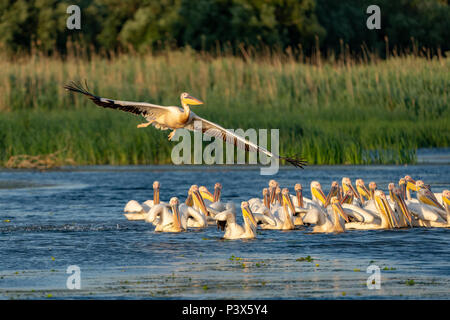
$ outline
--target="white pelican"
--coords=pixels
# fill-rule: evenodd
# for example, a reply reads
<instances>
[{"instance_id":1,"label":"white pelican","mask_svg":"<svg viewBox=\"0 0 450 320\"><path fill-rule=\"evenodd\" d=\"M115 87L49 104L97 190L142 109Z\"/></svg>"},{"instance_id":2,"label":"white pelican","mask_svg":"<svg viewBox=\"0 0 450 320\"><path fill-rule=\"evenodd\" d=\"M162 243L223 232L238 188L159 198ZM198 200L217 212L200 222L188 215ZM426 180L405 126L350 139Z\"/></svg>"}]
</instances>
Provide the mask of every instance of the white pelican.
<instances>
[{"instance_id":1,"label":"white pelican","mask_svg":"<svg viewBox=\"0 0 450 320\"><path fill-rule=\"evenodd\" d=\"M364 183L363 179L357 179L355 183L356 185L356 189L359 194L359 197L361 201L361 204L364 205L365 201L371 200L371 195Z\"/></svg>"},{"instance_id":2,"label":"white pelican","mask_svg":"<svg viewBox=\"0 0 450 320\"><path fill-rule=\"evenodd\" d=\"M343 177L342 180L342 190L344 194L350 191L352 192L350 197L349 197L342 202L352 204L355 202L357 203L354 204L360 204L357 202L359 201L360 201L359 196L359 195L354 188L349 177ZM358 200L358 201L356 201L357 198Z\"/></svg>"},{"instance_id":3,"label":"white pelican","mask_svg":"<svg viewBox=\"0 0 450 320\"><path fill-rule=\"evenodd\" d=\"M304 224L300 216L294 217L295 209L290 196L287 188L282 189L282 206L278 206L273 209L273 211L269 210L265 210L262 214L270 218L275 223L263 223L259 226L263 229L290 230L294 230L296 223L295 225L296 219L299 226Z\"/></svg>"},{"instance_id":4,"label":"white pelican","mask_svg":"<svg viewBox=\"0 0 450 320\"><path fill-rule=\"evenodd\" d=\"M249 203L245 201L241 203L241 208L244 222L244 226L240 226L236 221L236 215L231 210L227 210L218 214L214 217L218 222L218 227L226 231L223 238L228 239L246 239L255 238L256 234L257 222L250 209L248 204Z\"/></svg>"},{"instance_id":5,"label":"white pelican","mask_svg":"<svg viewBox=\"0 0 450 320\"><path fill-rule=\"evenodd\" d=\"M286 157L275 154L216 124L200 117L190 110L190 106L200 105L204 103L198 99L191 96L187 93L182 93L180 97L182 108L171 106L163 106L142 102L123 101L105 98L95 95L89 92L87 86L84 88L81 83L70 82L72 83L64 86L64 89L85 95L96 104L105 108L117 109L143 116L148 122L138 125L138 128L143 128L152 125L157 129L166 130L168 129L173 130L168 137L171 141L177 129L184 128L193 131L200 131L204 134L221 139L246 151L259 152L263 153L270 157L282 159L295 166L301 168L306 165L306 161L290 157ZM194 124L195 123L201 123L201 128Z\"/></svg>"},{"instance_id":6,"label":"white pelican","mask_svg":"<svg viewBox=\"0 0 450 320\"><path fill-rule=\"evenodd\" d=\"M326 203L326 198L322 190L321 185L318 181L312 181L310 185L311 189L312 201L314 201L316 205L319 205L320 207L324 207ZM303 200L308 200L306 199L305 199Z\"/></svg>"},{"instance_id":7,"label":"white pelican","mask_svg":"<svg viewBox=\"0 0 450 320\"><path fill-rule=\"evenodd\" d=\"M155 225L155 231L166 232L177 232L184 231L188 228L202 228L207 227L206 217L200 212L191 207L188 206L184 203L179 204L178 198L173 197L169 203L169 205L165 204L157 204L149 211L145 220ZM179 229L181 231L175 231Z\"/></svg>"},{"instance_id":8,"label":"white pelican","mask_svg":"<svg viewBox=\"0 0 450 320\"><path fill-rule=\"evenodd\" d=\"M179 232L186 231L186 225L182 223L179 208L179 201L177 197L170 198L169 207L163 204L158 204L153 207L148 214L146 221L151 222L157 221L155 231L162 232ZM170 207L171 213L169 210Z\"/></svg>"},{"instance_id":9,"label":"white pelican","mask_svg":"<svg viewBox=\"0 0 450 320\"><path fill-rule=\"evenodd\" d=\"M123 212L127 212L124 216L129 220L146 220L147 214L153 206L160 203L159 197L160 183L157 181L153 181L153 200L149 200L145 201L142 205L135 200L130 200L126 205Z\"/></svg>"},{"instance_id":10,"label":"white pelican","mask_svg":"<svg viewBox=\"0 0 450 320\"><path fill-rule=\"evenodd\" d=\"M358 229L362 230L381 229L393 229L394 225L392 218L393 211L392 210L383 191L379 190L374 190L374 200L377 211L379 215L379 220L375 221L371 223L357 222L350 222L345 225L346 229Z\"/></svg>"},{"instance_id":11,"label":"white pelican","mask_svg":"<svg viewBox=\"0 0 450 320\"><path fill-rule=\"evenodd\" d=\"M348 221L347 215L340 204L338 199L335 195L330 200L330 205L327 209L321 208L313 208L306 213L303 222L314 225L313 228L313 233L318 233L345 232L345 223L342 219Z\"/></svg>"},{"instance_id":12,"label":"white pelican","mask_svg":"<svg viewBox=\"0 0 450 320\"><path fill-rule=\"evenodd\" d=\"M368 186L369 186L370 194L371 199L374 199L374 193L376 189L377 191L377 186L376 182L372 181L371 181Z\"/></svg>"}]
</instances>

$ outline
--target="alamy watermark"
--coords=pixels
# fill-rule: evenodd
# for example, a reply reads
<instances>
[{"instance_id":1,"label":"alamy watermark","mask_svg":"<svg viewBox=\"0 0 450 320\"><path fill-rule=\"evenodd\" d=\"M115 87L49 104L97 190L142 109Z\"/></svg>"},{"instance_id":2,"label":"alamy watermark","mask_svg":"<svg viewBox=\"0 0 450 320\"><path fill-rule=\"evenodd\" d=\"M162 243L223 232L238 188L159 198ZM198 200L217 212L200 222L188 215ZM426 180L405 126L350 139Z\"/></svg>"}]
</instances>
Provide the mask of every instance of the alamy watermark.
<instances>
[{"instance_id":1,"label":"alamy watermark","mask_svg":"<svg viewBox=\"0 0 450 320\"><path fill-rule=\"evenodd\" d=\"M77 290L81 289L81 270L79 266L75 265L71 265L67 267L66 273L71 275L67 278L66 285L66 287L70 290L79 289Z\"/></svg>"},{"instance_id":2,"label":"alamy watermark","mask_svg":"<svg viewBox=\"0 0 450 320\"><path fill-rule=\"evenodd\" d=\"M226 129L231 133L226 136L225 142L221 136L217 136L219 130L211 129L202 134L202 121L195 121L194 124L195 131L193 133L186 129L177 129L171 141L181 141L173 147L171 154L172 162L177 165L184 164L259 164L265 166L260 169L260 175L273 175L277 173L279 169L279 158L275 155L279 155L279 129L270 129L270 150L268 147L268 129L248 129L245 131L242 129ZM260 151L258 152L250 147L248 154L248 162L246 161L247 153L244 143L239 140L234 138L234 134L249 141L251 145L258 146L276 156L269 156ZM203 148L203 141L213 141ZM225 145L225 154L224 151L224 143Z\"/></svg>"}]
</instances>

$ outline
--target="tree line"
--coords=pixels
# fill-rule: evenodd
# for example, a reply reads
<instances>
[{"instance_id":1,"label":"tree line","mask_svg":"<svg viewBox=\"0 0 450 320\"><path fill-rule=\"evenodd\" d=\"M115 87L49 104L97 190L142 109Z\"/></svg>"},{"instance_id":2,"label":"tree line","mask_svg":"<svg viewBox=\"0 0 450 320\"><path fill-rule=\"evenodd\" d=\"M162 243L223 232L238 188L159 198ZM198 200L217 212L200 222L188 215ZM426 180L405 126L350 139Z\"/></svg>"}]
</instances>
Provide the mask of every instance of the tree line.
<instances>
[{"instance_id":1,"label":"tree line","mask_svg":"<svg viewBox=\"0 0 450 320\"><path fill-rule=\"evenodd\" d=\"M359 52L364 49L384 55L387 50L417 50L424 48L439 49L443 54L450 49L450 8L447 0L276 0L131 0L127 1L113 0L61 0L0 0L0 50L11 54L28 53L37 50L46 54L66 52L70 42L82 47L88 47L95 51L133 50L137 52L189 46L194 49L212 52L230 51L235 54L243 47L261 48L296 49L308 54L319 48L323 52L341 52L346 49L352 52ZM68 5L77 4L81 10L81 30L69 30L66 25ZM377 4L381 10L381 30L368 30L366 20L371 15L365 12L370 4Z\"/></svg>"}]
</instances>

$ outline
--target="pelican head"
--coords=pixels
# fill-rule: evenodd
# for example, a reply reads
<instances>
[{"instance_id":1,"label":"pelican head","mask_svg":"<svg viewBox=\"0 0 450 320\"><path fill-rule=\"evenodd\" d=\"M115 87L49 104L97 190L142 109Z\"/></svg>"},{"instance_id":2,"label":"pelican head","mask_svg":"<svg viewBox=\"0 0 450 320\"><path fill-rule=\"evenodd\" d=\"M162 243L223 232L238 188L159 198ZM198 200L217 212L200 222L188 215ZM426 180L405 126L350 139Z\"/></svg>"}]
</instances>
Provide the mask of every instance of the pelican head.
<instances>
[{"instance_id":1,"label":"pelican head","mask_svg":"<svg viewBox=\"0 0 450 320\"><path fill-rule=\"evenodd\" d=\"M403 191L399 188L394 188L392 191L392 199L396 204L405 218L406 218L408 222L410 227L412 227L412 220L410 211L407 206L404 200L403 195Z\"/></svg>"},{"instance_id":2,"label":"pelican head","mask_svg":"<svg viewBox=\"0 0 450 320\"><path fill-rule=\"evenodd\" d=\"M180 232L181 230L181 224L179 210L179 201L177 197L172 197L169 202L169 204L172 210L173 216L173 232Z\"/></svg>"},{"instance_id":3,"label":"pelican head","mask_svg":"<svg viewBox=\"0 0 450 320\"><path fill-rule=\"evenodd\" d=\"M368 200L371 199L370 193L367 189L363 180L364 179L357 179L355 183L356 185L357 191L359 192L361 200L363 201L363 197L366 197Z\"/></svg>"},{"instance_id":4,"label":"pelican head","mask_svg":"<svg viewBox=\"0 0 450 320\"><path fill-rule=\"evenodd\" d=\"M295 214L295 210L294 206L290 197L288 188L283 188L282 192L283 204L286 208L286 205L291 211L293 215Z\"/></svg>"},{"instance_id":5,"label":"pelican head","mask_svg":"<svg viewBox=\"0 0 450 320\"><path fill-rule=\"evenodd\" d=\"M339 185L337 181L333 181L331 185L331 188L327 196L326 201L324 206L327 207L330 203L332 197L339 195Z\"/></svg>"},{"instance_id":6,"label":"pelican head","mask_svg":"<svg viewBox=\"0 0 450 320\"><path fill-rule=\"evenodd\" d=\"M447 213L450 213L450 191L448 190L444 190L442 193L442 199L444 206L446 209ZM450 224L450 221L448 221L449 222Z\"/></svg>"},{"instance_id":7,"label":"pelican head","mask_svg":"<svg viewBox=\"0 0 450 320\"><path fill-rule=\"evenodd\" d=\"M318 181L312 181L310 185L311 187L311 192L313 199L314 199L321 202L324 206L326 203L326 198L322 190L321 185Z\"/></svg>"},{"instance_id":8,"label":"pelican head","mask_svg":"<svg viewBox=\"0 0 450 320\"><path fill-rule=\"evenodd\" d=\"M153 189L159 189L160 187L160 182L158 181L154 181L153 184Z\"/></svg>"},{"instance_id":9,"label":"pelican head","mask_svg":"<svg viewBox=\"0 0 450 320\"><path fill-rule=\"evenodd\" d=\"M180 99L183 105L199 105L203 104L203 102L196 98L188 94L188 93L185 92L181 94Z\"/></svg>"},{"instance_id":10,"label":"pelican head","mask_svg":"<svg viewBox=\"0 0 450 320\"><path fill-rule=\"evenodd\" d=\"M350 190L354 193L352 194L358 198L359 198L359 195L355 190L351 182L350 178L346 177L343 177L342 180L342 186L344 193Z\"/></svg>"},{"instance_id":11,"label":"pelican head","mask_svg":"<svg viewBox=\"0 0 450 320\"><path fill-rule=\"evenodd\" d=\"M301 191L302 191L302 185L300 183L296 183L298 184L295 184L294 189L296 192Z\"/></svg>"},{"instance_id":12,"label":"pelican head","mask_svg":"<svg viewBox=\"0 0 450 320\"><path fill-rule=\"evenodd\" d=\"M393 215L392 210L383 191L379 190L375 190L374 195L375 203L378 210L383 217L387 220L388 224L388 228L390 229L394 227Z\"/></svg>"},{"instance_id":13,"label":"pelican head","mask_svg":"<svg viewBox=\"0 0 450 320\"><path fill-rule=\"evenodd\" d=\"M415 191L417 191L416 182L416 181L411 178L412 177L408 175L404 177L405 180L407 184L407 189Z\"/></svg>"},{"instance_id":14,"label":"pelican head","mask_svg":"<svg viewBox=\"0 0 450 320\"><path fill-rule=\"evenodd\" d=\"M264 195L262 196L266 196L270 193L269 192L267 188L264 188L262 194Z\"/></svg>"},{"instance_id":15,"label":"pelican head","mask_svg":"<svg viewBox=\"0 0 450 320\"><path fill-rule=\"evenodd\" d=\"M417 191L417 199L421 202L431 206L433 206L440 209L445 211L445 209L438 201L434 195L429 189L425 188L422 188Z\"/></svg>"},{"instance_id":16,"label":"pelican head","mask_svg":"<svg viewBox=\"0 0 450 320\"><path fill-rule=\"evenodd\" d=\"M256 228L257 227L257 223L255 219L247 201L243 201L241 204L241 207L243 216L245 223Z\"/></svg>"},{"instance_id":17,"label":"pelican head","mask_svg":"<svg viewBox=\"0 0 450 320\"><path fill-rule=\"evenodd\" d=\"M333 212L337 213L340 216L347 222L350 222L349 217L344 211L337 197L336 196L332 196L330 202L332 206Z\"/></svg>"},{"instance_id":18,"label":"pelican head","mask_svg":"<svg viewBox=\"0 0 450 320\"><path fill-rule=\"evenodd\" d=\"M199 189L199 191L203 199L206 199L212 202L214 202L214 197L208 190L205 186L200 186Z\"/></svg>"},{"instance_id":19,"label":"pelican head","mask_svg":"<svg viewBox=\"0 0 450 320\"><path fill-rule=\"evenodd\" d=\"M426 187L423 181L421 180L417 180L415 184L415 191L417 191L421 189L426 188Z\"/></svg>"}]
</instances>

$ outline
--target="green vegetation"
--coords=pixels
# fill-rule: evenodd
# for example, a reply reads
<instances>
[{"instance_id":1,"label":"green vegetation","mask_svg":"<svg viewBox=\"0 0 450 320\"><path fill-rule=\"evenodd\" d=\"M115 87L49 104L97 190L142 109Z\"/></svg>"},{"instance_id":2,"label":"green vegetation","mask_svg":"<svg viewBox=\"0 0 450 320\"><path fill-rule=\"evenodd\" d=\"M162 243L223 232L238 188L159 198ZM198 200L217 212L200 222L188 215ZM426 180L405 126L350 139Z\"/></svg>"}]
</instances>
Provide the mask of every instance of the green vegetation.
<instances>
[{"instance_id":1,"label":"green vegetation","mask_svg":"<svg viewBox=\"0 0 450 320\"><path fill-rule=\"evenodd\" d=\"M297 258L296 261L303 262L303 261L312 262L314 260L311 256L307 255L309 256Z\"/></svg>"},{"instance_id":2,"label":"green vegetation","mask_svg":"<svg viewBox=\"0 0 450 320\"><path fill-rule=\"evenodd\" d=\"M218 57L186 49L179 51L168 51L163 54L119 55L107 59L96 55L87 60L80 56L72 55L66 59L36 55L14 61L0 60L0 164L5 165L11 156L52 154L63 163L67 158L77 165L96 164L110 164L114 165L171 163L171 151L176 142L167 141L168 131L160 131L153 128L141 129L135 128L143 119L127 113L98 107L84 97L69 93L61 87L70 80L87 80L91 91L105 97L136 101L145 101L165 105L179 105L179 93L186 91L204 101L205 105L192 108L196 113L227 128L280 129L280 153L286 155L302 155L311 164L327 164L414 163L416 149L420 147L448 147L450 139L449 99L450 69L450 58L438 57L431 60L411 55L360 63L347 59L325 60L313 65L301 62L291 56L283 54L253 57L246 60L226 55Z\"/></svg>"},{"instance_id":3,"label":"green vegetation","mask_svg":"<svg viewBox=\"0 0 450 320\"><path fill-rule=\"evenodd\" d=\"M67 7L75 3L70 0L5 0L0 2L0 46L10 53L39 51L65 53L72 41L89 48L92 53L112 50L144 52L166 48L190 46L196 50L231 52L241 54L241 47L269 46L312 54L319 43L324 52L330 50L341 53L350 51L362 53L365 49L385 55L386 37L389 41L389 51L420 50L425 47L436 53L439 47L443 52L450 50L448 35L450 27L450 8L447 0L404 1L379 0L374 3L370 0L169 0L162 1L146 0L89 0L77 1L82 13L81 30L70 30L66 29ZM382 29L369 31L366 27L367 7L375 3L382 9Z\"/></svg>"}]
</instances>

